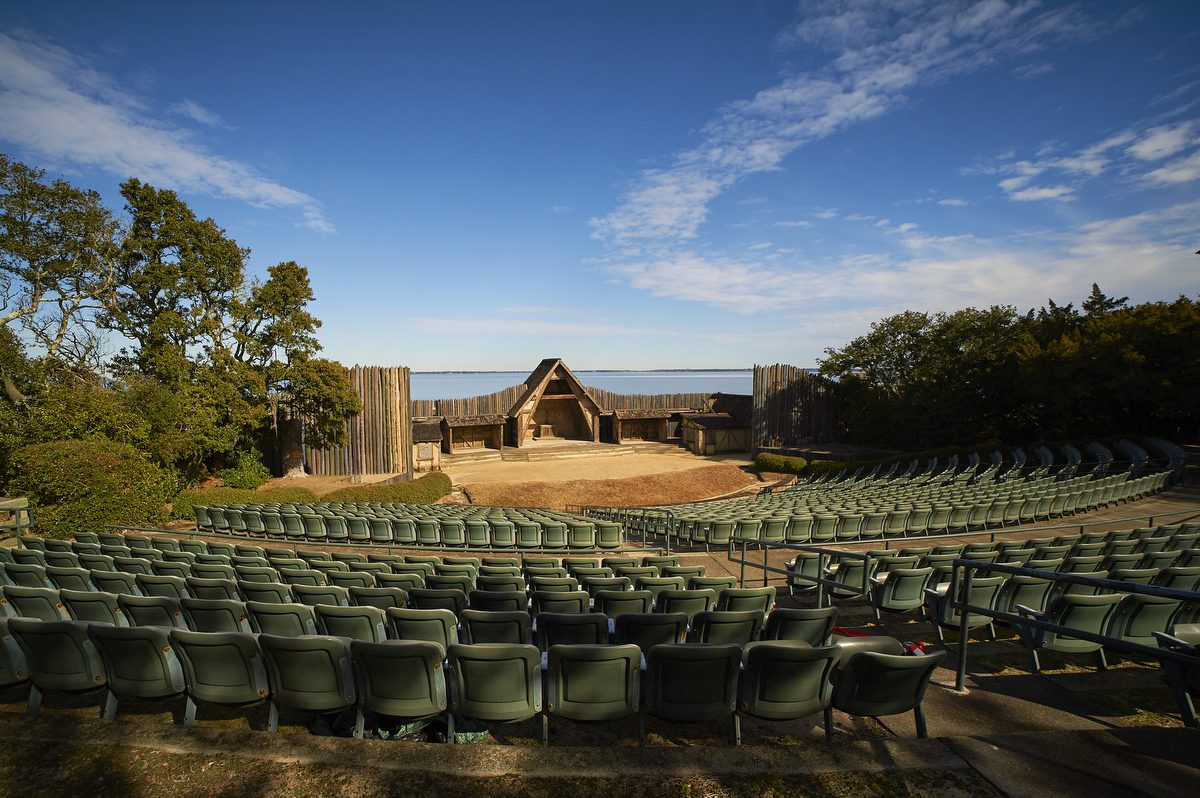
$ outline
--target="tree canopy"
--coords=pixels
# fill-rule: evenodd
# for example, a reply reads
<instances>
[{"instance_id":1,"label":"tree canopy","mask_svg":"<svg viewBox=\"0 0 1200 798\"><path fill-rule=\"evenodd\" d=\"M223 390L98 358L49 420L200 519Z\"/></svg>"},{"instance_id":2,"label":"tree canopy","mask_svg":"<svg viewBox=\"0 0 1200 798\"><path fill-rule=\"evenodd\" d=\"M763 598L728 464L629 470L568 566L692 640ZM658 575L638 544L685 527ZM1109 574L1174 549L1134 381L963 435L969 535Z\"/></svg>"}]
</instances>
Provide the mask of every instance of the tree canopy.
<instances>
[{"instance_id":1,"label":"tree canopy","mask_svg":"<svg viewBox=\"0 0 1200 798\"><path fill-rule=\"evenodd\" d=\"M0 155L0 448L0 458L26 445L62 440L103 439L133 447L189 482L215 472L237 455L273 445L282 405L305 422L307 440L322 447L344 441L346 419L360 408L342 365L319 357L318 320L308 310L314 296L307 269L292 260L271 266L262 280L247 274L248 253L212 219L201 219L174 193L132 179L122 184L123 214L106 209L97 195ZM105 358L106 344L118 348Z\"/></svg>"},{"instance_id":2,"label":"tree canopy","mask_svg":"<svg viewBox=\"0 0 1200 798\"><path fill-rule=\"evenodd\" d=\"M908 311L873 323L869 332L840 348L829 348L820 364L821 374L837 379L848 441L911 448L921 448L993 440L1050 440L1129 433L1155 433L1192 440L1196 437L1200 415L1193 398L1200 387L1200 300L1188 298L1130 305L1127 297L1109 297L1095 284L1079 309L1049 300L1047 306L1021 314L1010 305L933 314Z\"/></svg>"}]
</instances>

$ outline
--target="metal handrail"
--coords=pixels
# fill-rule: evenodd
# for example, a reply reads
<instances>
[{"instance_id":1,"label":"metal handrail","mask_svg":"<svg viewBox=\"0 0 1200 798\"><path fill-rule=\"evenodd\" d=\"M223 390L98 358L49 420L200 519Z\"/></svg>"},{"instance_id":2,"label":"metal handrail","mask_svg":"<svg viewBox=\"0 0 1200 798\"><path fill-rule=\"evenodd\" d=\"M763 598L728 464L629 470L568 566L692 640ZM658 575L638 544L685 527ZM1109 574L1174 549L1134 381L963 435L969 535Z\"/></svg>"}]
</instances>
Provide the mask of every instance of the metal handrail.
<instances>
[{"instance_id":1,"label":"metal handrail","mask_svg":"<svg viewBox=\"0 0 1200 798\"><path fill-rule=\"evenodd\" d=\"M785 568L770 565L768 561L769 553L772 548L799 551L814 552L818 554L818 577L805 577L805 581L815 583L817 587L817 606L825 606L825 586L835 587L848 590L854 590L855 586L824 576L830 559L835 558L867 561L867 566L863 568L862 589L853 595L868 595L870 588L870 576L869 561L874 558L865 553L844 551L811 544L765 541L757 538L735 537L731 538L727 556L730 561L740 564L739 585L745 587L747 566L763 571L763 587L768 585L768 574L773 573L782 574L790 578L793 574ZM761 563L749 561L748 550L751 545L761 548L763 552ZM734 548L737 543L741 546L741 559L734 559Z\"/></svg>"},{"instance_id":2,"label":"metal handrail","mask_svg":"<svg viewBox=\"0 0 1200 798\"><path fill-rule=\"evenodd\" d=\"M1189 601L1200 601L1200 591L1187 591L1078 574L1055 572L957 557L953 563L954 568L949 593L951 604L959 613L959 644L955 690L965 692L965 685L970 615L975 614L1021 626L1037 628L1100 644L1107 648L1153 657L1190 667L1200 667L1200 657L1177 651L1144 645L1059 625L1028 615L1016 615L991 608L972 605L966 600L970 595L973 571L996 572L1013 576L1026 575L1056 583L1078 584L1129 594L1140 594ZM956 590L960 568L962 572L962 591ZM1187 708L1181 708L1186 722L1188 718Z\"/></svg>"}]
</instances>

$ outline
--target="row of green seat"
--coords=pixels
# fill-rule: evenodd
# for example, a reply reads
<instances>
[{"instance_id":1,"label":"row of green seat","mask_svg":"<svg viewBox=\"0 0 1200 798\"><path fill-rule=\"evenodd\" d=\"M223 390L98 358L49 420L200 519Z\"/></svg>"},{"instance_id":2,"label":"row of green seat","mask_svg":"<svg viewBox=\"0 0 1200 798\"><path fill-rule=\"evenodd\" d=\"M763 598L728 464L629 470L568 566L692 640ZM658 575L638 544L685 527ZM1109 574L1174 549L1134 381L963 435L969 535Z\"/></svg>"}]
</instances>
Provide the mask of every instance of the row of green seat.
<instances>
[{"instance_id":1,"label":"row of green seat","mask_svg":"<svg viewBox=\"0 0 1200 798\"><path fill-rule=\"evenodd\" d=\"M465 516L443 510L440 505L431 505L416 515L409 510L363 514L361 510L317 505L290 510L259 506L198 506L194 506L198 530L254 538L322 543L493 549L557 550L620 549L624 543L624 532L620 524L593 520L561 513L540 513L509 511L494 515L483 512Z\"/></svg>"},{"instance_id":2,"label":"row of green seat","mask_svg":"<svg viewBox=\"0 0 1200 798\"><path fill-rule=\"evenodd\" d=\"M200 702L239 706L268 702L268 730L277 730L280 707L313 712L355 711L354 735L362 736L369 714L410 722L445 717L448 741L456 741L455 720L507 723L543 716L543 741L549 743L549 716L582 721L610 721L640 714L644 740L647 716L685 723L733 718L735 742L741 743L740 719L744 716L773 721L795 720L822 713L827 741L832 737L832 709L870 717L914 711L918 737L927 736L921 702L930 676L944 656L905 657L897 641L886 638L815 647L799 641L771 641L744 646L660 644L643 651L636 645L553 644L545 654L530 644L441 644L421 641L374 642L323 635L288 637L231 632L224 633L16 618L0 621L0 687L30 682L29 712L39 712L44 691L88 692L104 688L103 717L114 718L121 698L163 700L186 695L185 725L193 725Z\"/></svg>"}]
</instances>

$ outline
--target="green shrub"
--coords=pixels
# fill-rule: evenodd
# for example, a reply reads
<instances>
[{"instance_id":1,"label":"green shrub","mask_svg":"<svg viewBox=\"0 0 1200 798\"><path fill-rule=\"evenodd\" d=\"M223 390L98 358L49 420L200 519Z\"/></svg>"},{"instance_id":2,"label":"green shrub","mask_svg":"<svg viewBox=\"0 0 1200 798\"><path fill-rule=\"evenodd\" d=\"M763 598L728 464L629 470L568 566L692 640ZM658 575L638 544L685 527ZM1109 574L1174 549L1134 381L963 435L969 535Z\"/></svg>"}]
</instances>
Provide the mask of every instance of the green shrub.
<instances>
[{"instance_id":1,"label":"green shrub","mask_svg":"<svg viewBox=\"0 0 1200 798\"><path fill-rule=\"evenodd\" d=\"M219 476L223 483L229 487L252 490L257 488L269 480L271 476L270 470L263 463L260 456L253 452L238 452L235 466L220 471Z\"/></svg>"},{"instance_id":2,"label":"green shrub","mask_svg":"<svg viewBox=\"0 0 1200 798\"><path fill-rule=\"evenodd\" d=\"M291 503L311 503L317 501L317 497L311 490L301 487L278 488L262 491L224 487L208 489L191 489L180 492L173 500L172 517L178 519L195 520L193 507L198 504L202 506L238 504Z\"/></svg>"},{"instance_id":3,"label":"green shrub","mask_svg":"<svg viewBox=\"0 0 1200 798\"><path fill-rule=\"evenodd\" d=\"M366 502L428 504L449 493L452 486L451 480L446 474L439 472L430 472L412 481L386 484L353 486L337 490L322 497L321 501L340 502Z\"/></svg>"},{"instance_id":4,"label":"green shrub","mask_svg":"<svg viewBox=\"0 0 1200 798\"><path fill-rule=\"evenodd\" d=\"M157 526L165 520L165 506L177 487L173 476L151 462L145 454L126 444L102 439L64 440L26 446L14 452L10 465L9 492L29 498L36 507L35 519L38 533L49 537L66 538L76 531L99 532L106 525Z\"/></svg>"},{"instance_id":5,"label":"green shrub","mask_svg":"<svg viewBox=\"0 0 1200 798\"><path fill-rule=\"evenodd\" d=\"M765 472L796 474L801 474L806 468L808 463L803 457L794 457L761 453L755 459L755 466L758 471Z\"/></svg>"}]
</instances>

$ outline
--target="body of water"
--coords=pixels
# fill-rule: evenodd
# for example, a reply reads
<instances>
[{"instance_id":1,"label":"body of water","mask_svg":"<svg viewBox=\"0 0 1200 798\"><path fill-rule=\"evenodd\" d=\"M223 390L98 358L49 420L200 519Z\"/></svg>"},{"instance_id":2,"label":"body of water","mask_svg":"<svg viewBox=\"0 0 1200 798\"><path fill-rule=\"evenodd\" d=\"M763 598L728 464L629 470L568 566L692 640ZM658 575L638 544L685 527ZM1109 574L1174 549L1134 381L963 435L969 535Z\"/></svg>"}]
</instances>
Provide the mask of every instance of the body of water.
<instances>
[{"instance_id":1,"label":"body of water","mask_svg":"<svg viewBox=\"0 0 1200 798\"><path fill-rule=\"evenodd\" d=\"M578 371L574 372L585 386L599 388L617 393L653 395L669 393L716 393L751 394L754 373L748 369L727 371ZM524 382L529 376L529 372L467 372L445 373L412 372L410 385L412 399L447 399L464 398L493 393Z\"/></svg>"}]
</instances>

